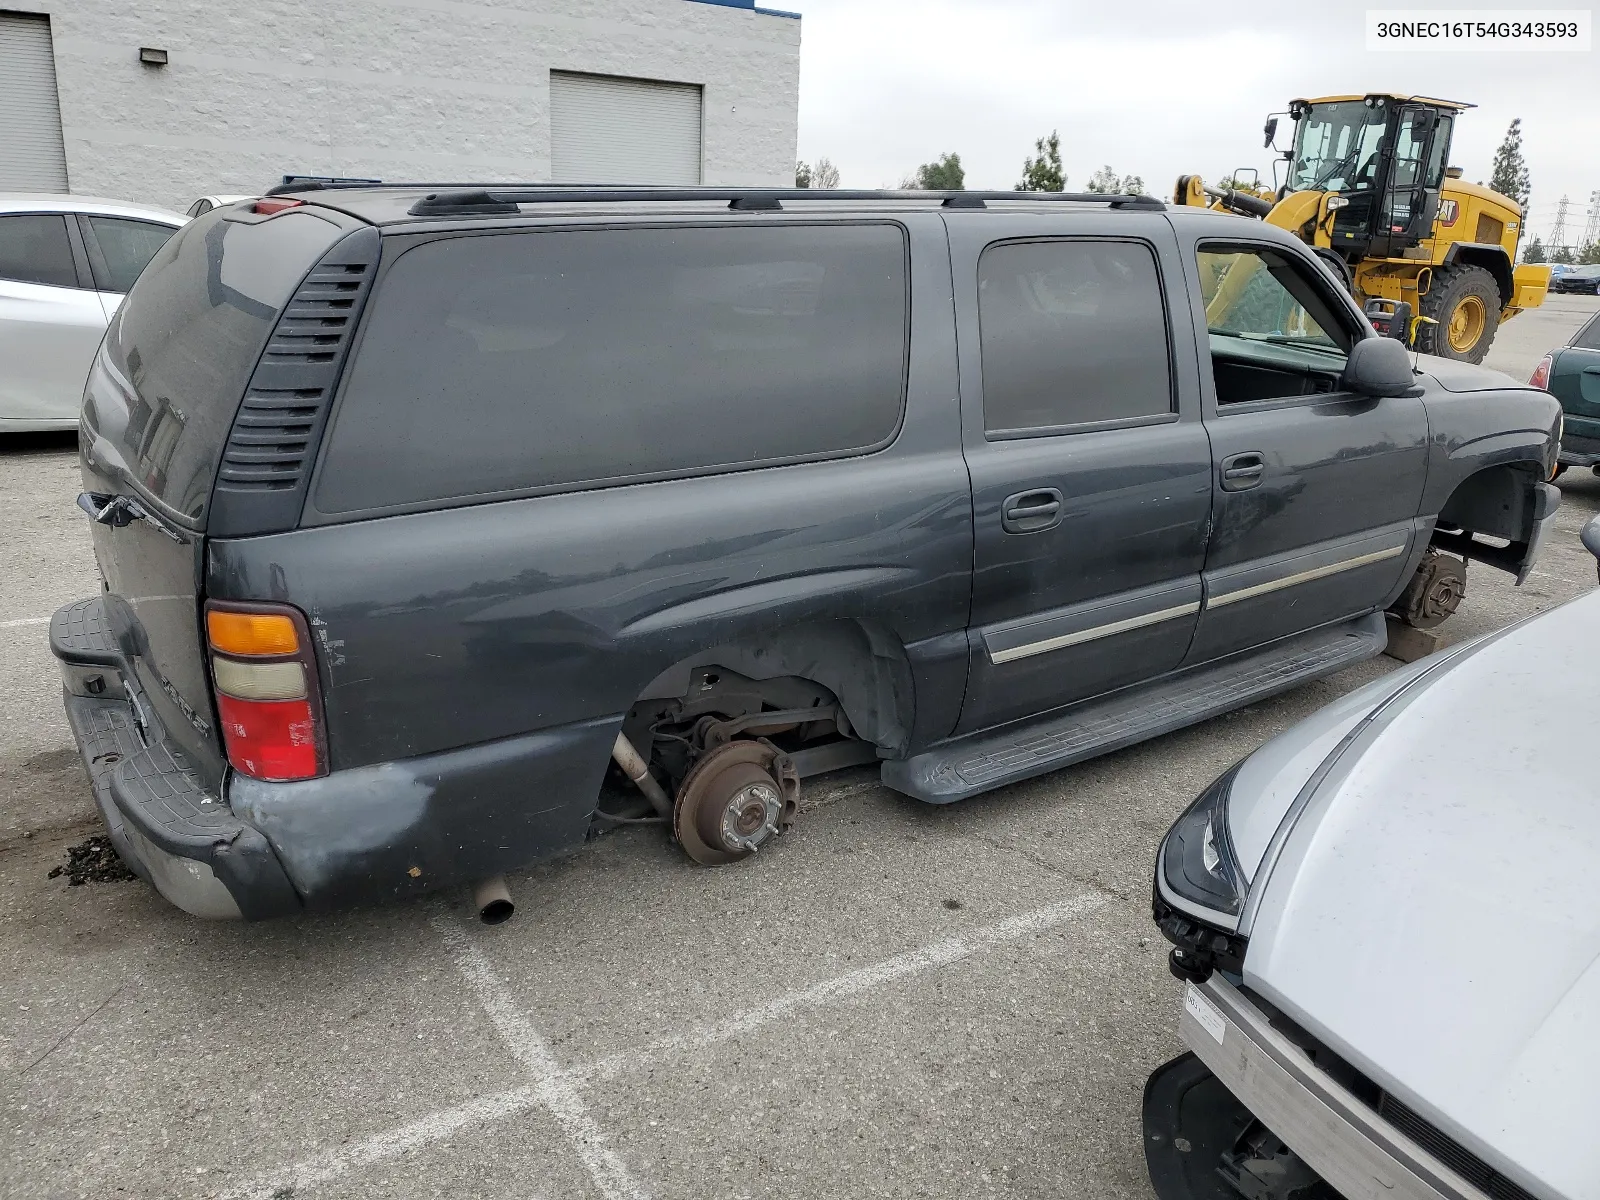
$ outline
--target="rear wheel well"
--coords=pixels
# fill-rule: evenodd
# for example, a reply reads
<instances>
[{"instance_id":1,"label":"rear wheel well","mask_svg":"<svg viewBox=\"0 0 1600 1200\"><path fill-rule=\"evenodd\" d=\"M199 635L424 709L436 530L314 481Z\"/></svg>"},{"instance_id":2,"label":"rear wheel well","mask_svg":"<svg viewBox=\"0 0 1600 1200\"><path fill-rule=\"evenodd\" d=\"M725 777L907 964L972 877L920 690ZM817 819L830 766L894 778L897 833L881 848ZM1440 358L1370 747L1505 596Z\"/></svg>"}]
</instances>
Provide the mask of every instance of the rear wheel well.
<instances>
[{"instance_id":1,"label":"rear wheel well","mask_svg":"<svg viewBox=\"0 0 1600 1200\"><path fill-rule=\"evenodd\" d=\"M768 712L818 710L818 720L798 720L784 737L811 740L839 737L858 739L889 753L901 753L909 741L913 712L912 677L904 646L892 632L867 622L850 620L811 623L718 645L685 657L658 675L641 692L625 718L622 732L643 754L652 749L670 775L677 776L685 766L681 746L687 730L704 717L740 721Z\"/></svg>"}]
</instances>

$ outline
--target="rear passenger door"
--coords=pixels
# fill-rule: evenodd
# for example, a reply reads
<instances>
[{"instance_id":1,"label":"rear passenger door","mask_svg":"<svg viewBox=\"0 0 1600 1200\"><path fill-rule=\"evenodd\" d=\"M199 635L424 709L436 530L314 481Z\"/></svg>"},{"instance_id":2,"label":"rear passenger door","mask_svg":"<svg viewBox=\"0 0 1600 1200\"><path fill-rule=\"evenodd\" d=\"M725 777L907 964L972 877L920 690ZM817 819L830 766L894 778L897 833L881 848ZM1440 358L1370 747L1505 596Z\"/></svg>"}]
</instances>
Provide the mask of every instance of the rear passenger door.
<instances>
[{"instance_id":1,"label":"rear passenger door","mask_svg":"<svg viewBox=\"0 0 1600 1200\"><path fill-rule=\"evenodd\" d=\"M973 488L976 557L969 648L969 686L958 733L994 726L1162 674L1181 663L1194 632L1210 503L1210 453L1200 414L1194 340L1184 320L1184 278L1170 226L1153 213L1081 211L948 215L958 321L963 442Z\"/></svg>"},{"instance_id":2,"label":"rear passenger door","mask_svg":"<svg viewBox=\"0 0 1600 1200\"><path fill-rule=\"evenodd\" d=\"M113 315L139 275L155 254L176 231L174 227L155 222L111 216L86 214L79 217L89 260L107 319Z\"/></svg>"},{"instance_id":3,"label":"rear passenger door","mask_svg":"<svg viewBox=\"0 0 1600 1200\"><path fill-rule=\"evenodd\" d=\"M95 293L74 218L57 213L0 214L0 428L8 422L66 423L76 421L89 368L107 321Z\"/></svg>"}]
</instances>

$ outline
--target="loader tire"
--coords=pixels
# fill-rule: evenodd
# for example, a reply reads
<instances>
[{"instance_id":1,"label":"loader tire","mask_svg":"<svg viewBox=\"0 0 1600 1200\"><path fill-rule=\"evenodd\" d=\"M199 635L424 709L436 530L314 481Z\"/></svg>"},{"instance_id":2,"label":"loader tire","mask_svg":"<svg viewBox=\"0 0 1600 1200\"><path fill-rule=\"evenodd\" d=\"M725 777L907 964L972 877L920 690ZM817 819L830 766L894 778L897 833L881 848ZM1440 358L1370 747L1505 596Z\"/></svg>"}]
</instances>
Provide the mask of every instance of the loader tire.
<instances>
[{"instance_id":1,"label":"loader tire","mask_svg":"<svg viewBox=\"0 0 1600 1200\"><path fill-rule=\"evenodd\" d=\"M1502 303L1498 287L1490 273L1481 267L1462 264L1437 268L1434 272L1429 292L1420 300L1420 315L1433 319L1438 324L1421 323L1417 332L1416 347L1419 351L1458 361L1480 364L1492 344L1499 321Z\"/></svg>"}]
</instances>

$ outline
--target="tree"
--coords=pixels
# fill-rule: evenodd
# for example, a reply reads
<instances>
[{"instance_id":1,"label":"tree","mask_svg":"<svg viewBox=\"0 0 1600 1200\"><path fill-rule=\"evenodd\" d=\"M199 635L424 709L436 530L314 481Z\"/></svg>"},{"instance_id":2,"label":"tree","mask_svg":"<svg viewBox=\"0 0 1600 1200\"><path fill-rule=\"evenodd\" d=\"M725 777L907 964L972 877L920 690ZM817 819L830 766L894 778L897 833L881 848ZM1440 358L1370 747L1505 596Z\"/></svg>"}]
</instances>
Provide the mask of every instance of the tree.
<instances>
[{"instance_id":1,"label":"tree","mask_svg":"<svg viewBox=\"0 0 1600 1200\"><path fill-rule=\"evenodd\" d=\"M1136 175L1118 176L1108 164L1095 172L1087 186L1089 192L1103 194L1119 194L1138 195L1144 193L1144 185L1142 179Z\"/></svg>"},{"instance_id":2,"label":"tree","mask_svg":"<svg viewBox=\"0 0 1600 1200\"><path fill-rule=\"evenodd\" d=\"M917 190L940 190L955 191L964 190L964 170L959 155L955 153L941 154L937 162L920 165L914 174L902 182L905 188Z\"/></svg>"},{"instance_id":3,"label":"tree","mask_svg":"<svg viewBox=\"0 0 1600 1200\"><path fill-rule=\"evenodd\" d=\"M1511 122L1504 139L1494 156L1491 175L1488 186L1493 190L1516 201L1527 212L1531 193L1530 174L1522 153L1522 136L1519 117Z\"/></svg>"},{"instance_id":4,"label":"tree","mask_svg":"<svg viewBox=\"0 0 1600 1200\"><path fill-rule=\"evenodd\" d=\"M1540 238L1536 234L1528 242L1523 251L1522 260L1524 264L1543 264L1546 260L1546 253Z\"/></svg>"},{"instance_id":5,"label":"tree","mask_svg":"<svg viewBox=\"0 0 1600 1200\"><path fill-rule=\"evenodd\" d=\"M1062 170L1059 133L1053 129L1050 135L1037 139L1035 144L1036 156L1025 159L1021 179L1015 186L1016 191L1063 192L1065 187L1066 177Z\"/></svg>"},{"instance_id":6,"label":"tree","mask_svg":"<svg viewBox=\"0 0 1600 1200\"><path fill-rule=\"evenodd\" d=\"M1547 261L1552 264L1559 264L1572 265L1574 261L1574 256L1571 249L1565 246L1551 247Z\"/></svg>"},{"instance_id":7,"label":"tree","mask_svg":"<svg viewBox=\"0 0 1600 1200\"><path fill-rule=\"evenodd\" d=\"M801 188L834 189L839 188L840 174L837 168L827 157L816 159L815 165L800 160L796 166L795 186Z\"/></svg>"},{"instance_id":8,"label":"tree","mask_svg":"<svg viewBox=\"0 0 1600 1200\"><path fill-rule=\"evenodd\" d=\"M1600 241L1596 241L1583 248L1578 257L1578 263L1582 265L1600 265Z\"/></svg>"}]
</instances>

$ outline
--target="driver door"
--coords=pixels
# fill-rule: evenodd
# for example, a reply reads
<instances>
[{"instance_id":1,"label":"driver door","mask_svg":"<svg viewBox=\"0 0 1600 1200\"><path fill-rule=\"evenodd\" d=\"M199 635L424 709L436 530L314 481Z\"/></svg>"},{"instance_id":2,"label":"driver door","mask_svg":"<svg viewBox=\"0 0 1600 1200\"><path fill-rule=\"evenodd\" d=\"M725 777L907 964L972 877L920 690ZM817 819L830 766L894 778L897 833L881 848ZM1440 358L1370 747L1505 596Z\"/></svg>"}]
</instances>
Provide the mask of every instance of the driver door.
<instances>
[{"instance_id":1,"label":"driver door","mask_svg":"<svg viewBox=\"0 0 1600 1200\"><path fill-rule=\"evenodd\" d=\"M1203 571L1205 601L1187 663L1199 663L1375 610L1393 599L1411 560L1426 465L1428 425L1420 398L1373 398L1345 391L1338 385L1350 344L1370 335L1349 303L1303 253L1280 244L1199 242L1188 251L1200 277L1194 308L1199 344L1208 351L1202 364L1205 421L1212 452L1213 524Z\"/></svg>"}]
</instances>

